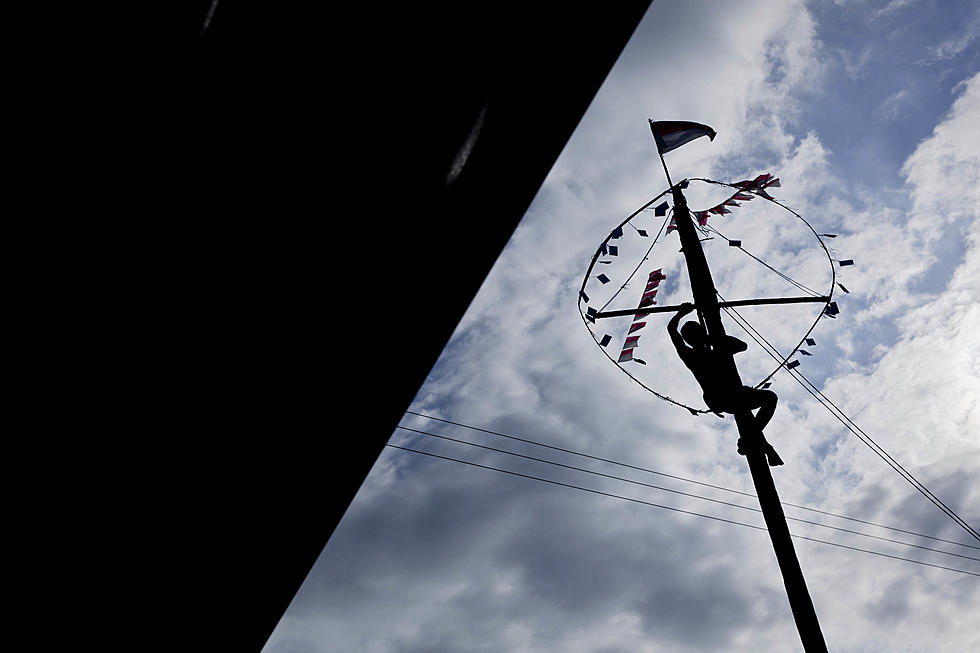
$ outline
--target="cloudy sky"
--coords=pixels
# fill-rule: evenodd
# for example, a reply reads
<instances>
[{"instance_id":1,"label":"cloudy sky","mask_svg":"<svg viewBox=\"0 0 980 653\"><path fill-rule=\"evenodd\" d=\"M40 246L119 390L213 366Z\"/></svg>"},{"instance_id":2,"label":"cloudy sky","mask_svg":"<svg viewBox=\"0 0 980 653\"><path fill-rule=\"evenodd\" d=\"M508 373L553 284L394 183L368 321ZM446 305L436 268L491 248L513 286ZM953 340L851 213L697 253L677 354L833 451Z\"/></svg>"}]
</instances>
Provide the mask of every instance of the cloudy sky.
<instances>
[{"instance_id":1,"label":"cloudy sky","mask_svg":"<svg viewBox=\"0 0 980 653\"><path fill-rule=\"evenodd\" d=\"M593 253L613 227L667 187L646 120L698 120L718 130L713 142L701 138L667 155L671 176L735 181L771 171L782 183L772 194L824 232L836 233L831 254L856 264L838 269L840 318L820 320L799 370L896 460L974 527L980 526L980 10L972 1L687 2L656 0L615 65L412 405L413 412L485 429L479 431L407 413L389 443L485 465L481 468L391 448L385 450L264 650L270 653L301 651L801 651L767 533L707 516L759 526L760 514L691 495L757 508L754 498L682 479L750 493L753 487L730 419L691 414L650 394L604 355L581 317L576 295ZM909 531L905 533L788 506L786 515L948 552L933 551L791 520L793 534L979 574L980 550L969 536L864 445L784 370L773 378L781 403L766 433L787 464L773 470L782 501ZM980 577L799 538L794 542L831 651L980 651ZM821 293L830 285L830 267L816 240L793 215L759 198L710 223L767 262ZM666 315L651 316L630 372L657 391L701 408L699 389L671 352L664 329ZM718 290L728 298L799 294L772 273L717 238L704 243ZM748 308L741 314L786 354L816 318L817 307ZM690 299L675 233L639 269L667 271L660 304ZM619 258L604 269L619 288L644 254L646 241L628 227ZM775 365L727 316L726 329L751 345L738 359L744 381L755 383ZM724 188L692 182L688 195L692 209L705 209L726 195ZM610 475L600 476L432 437L420 430ZM629 468L493 435L488 430L630 464ZM594 325L596 336L611 333L615 350L626 333L621 322ZM634 281L610 308L635 306L643 285ZM645 211L633 224L656 234L662 220ZM592 278L586 292L608 298L607 288Z\"/></svg>"}]
</instances>

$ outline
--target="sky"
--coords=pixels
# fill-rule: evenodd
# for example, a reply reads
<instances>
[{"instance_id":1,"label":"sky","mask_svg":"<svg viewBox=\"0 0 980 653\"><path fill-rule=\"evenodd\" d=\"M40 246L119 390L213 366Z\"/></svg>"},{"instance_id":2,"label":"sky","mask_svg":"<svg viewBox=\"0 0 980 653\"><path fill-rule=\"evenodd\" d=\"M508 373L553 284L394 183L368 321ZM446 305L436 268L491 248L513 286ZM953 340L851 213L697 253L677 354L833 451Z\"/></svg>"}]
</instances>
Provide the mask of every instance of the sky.
<instances>
[{"instance_id":1,"label":"sky","mask_svg":"<svg viewBox=\"0 0 980 653\"><path fill-rule=\"evenodd\" d=\"M646 120L696 120L718 131L665 155L673 178L746 179L768 171L782 180L772 194L826 234L832 259L854 259L854 266L837 267L839 317L819 320L798 370L906 469L975 528L980 521L980 5L967 1L676 2L655 0L613 68L416 396L408 413L389 443L479 464L484 468L386 447L263 651L270 653L354 651L402 652L535 651L802 651L768 536L760 526L759 512L697 498L757 507L755 498L691 482L751 493L752 484L731 418L697 415L654 396L613 362L625 334L623 321L586 325L576 296L593 254L617 224L668 187ZM782 501L909 531L905 533L788 506L786 515L947 552L945 553L790 520L791 533L840 544L793 540L826 641L831 651L980 651L980 577L887 556L980 573L980 552L969 536L863 444L784 370L772 377L780 402L766 434L787 464L772 471ZM831 265L813 235L788 211L758 198L709 223L773 266L821 293L830 287ZM697 384L676 359L663 328L669 316L652 315L637 352L648 364L623 363L641 383L699 409L703 406ZM718 288L728 299L799 294L795 289L717 237L703 244ZM641 276L658 266L668 274L658 301L667 305L691 299L675 232L642 262L646 241L628 227L620 257L603 269L620 287L639 263ZM819 315L819 305L746 308L743 316L785 354ZM725 315L726 330L750 344L737 360L744 381L755 384L776 364ZM692 210L706 209L727 195L724 188L692 181L687 193ZM434 437L427 432L598 472L592 474ZM629 464L629 468L495 435L490 431ZM633 281L609 308L634 307L643 284ZM633 224L654 234L663 219L644 211ZM587 294L608 298L604 284L588 279ZM612 334L609 353L594 338Z\"/></svg>"}]
</instances>

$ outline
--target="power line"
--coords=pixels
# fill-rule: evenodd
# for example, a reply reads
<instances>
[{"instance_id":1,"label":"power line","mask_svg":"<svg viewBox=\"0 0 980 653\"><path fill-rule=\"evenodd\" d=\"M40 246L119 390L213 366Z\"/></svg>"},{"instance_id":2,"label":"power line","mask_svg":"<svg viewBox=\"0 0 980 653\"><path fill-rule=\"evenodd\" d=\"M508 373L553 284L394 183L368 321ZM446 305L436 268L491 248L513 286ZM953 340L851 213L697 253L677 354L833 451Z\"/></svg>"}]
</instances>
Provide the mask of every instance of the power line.
<instances>
[{"instance_id":1,"label":"power line","mask_svg":"<svg viewBox=\"0 0 980 653\"><path fill-rule=\"evenodd\" d=\"M663 477L694 484L755 499L755 494L663 472L656 470L553 445L527 438L479 427L418 412L408 410L404 412L426 419L436 421L507 439L593 460ZM865 520L793 503L782 501L783 506L790 507L893 531L964 547L980 550L980 547Z\"/></svg>"},{"instance_id":2,"label":"power line","mask_svg":"<svg viewBox=\"0 0 980 653\"><path fill-rule=\"evenodd\" d=\"M649 488L750 511L758 513L763 513L761 509L707 497L600 472L544 459L490 446L474 443L443 435L398 425L396 428L452 442L546 464ZM786 517L786 519L806 524L920 549L980 562L980 558L964 555L884 537L804 519L792 517Z\"/></svg>"},{"instance_id":3,"label":"power line","mask_svg":"<svg viewBox=\"0 0 980 653\"><path fill-rule=\"evenodd\" d=\"M603 491L496 467L388 443L386 446L391 448L497 472L603 496L663 509L763 531L768 530L764 527L660 504ZM979 577L980 573L940 565L903 557L822 540L806 536L791 534L794 538L806 540L872 554L907 562Z\"/></svg>"},{"instance_id":4,"label":"power line","mask_svg":"<svg viewBox=\"0 0 980 653\"><path fill-rule=\"evenodd\" d=\"M980 534L956 513L930 491L858 426L838 407L832 402L813 384L800 373L792 370L787 370L809 393L863 443L867 446L932 503L974 538L980 541ZM741 327L774 359L780 360L778 350L737 311L738 310L723 308L735 322Z\"/></svg>"}]
</instances>

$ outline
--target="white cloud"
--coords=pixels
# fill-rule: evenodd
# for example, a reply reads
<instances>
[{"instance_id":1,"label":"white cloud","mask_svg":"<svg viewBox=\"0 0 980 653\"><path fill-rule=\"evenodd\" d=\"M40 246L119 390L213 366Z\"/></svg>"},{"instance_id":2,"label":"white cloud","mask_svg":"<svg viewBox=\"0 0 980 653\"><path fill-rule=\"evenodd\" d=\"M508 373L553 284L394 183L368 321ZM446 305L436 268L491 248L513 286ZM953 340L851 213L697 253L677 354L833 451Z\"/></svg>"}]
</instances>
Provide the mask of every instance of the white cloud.
<instances>
[{"instance_id":1,"label":"white cloud","mask_svg":"<svg viewBox=\"0 0 980 653\"><path fill-rule=\"evenodd\" d=\"M950 111L905 161L906 193L844 194L820 135L799 124L797 108L823 86L827 74L814 20L801 3L655 3L569 143L415 401L416 410L745 491L753 485L735 452L732 420L692 416L647 394L600 354L575 309L577 286L595 248L615 224L665 186L645 119L695 119L719 130L713 144L702 138L668 155L673 176L744 178L770 169L783 179L777 195L813 221L819 231L834 230L839 257L857 260L844 279L853 293L839 298L844 315L820 322L814 360L806 360L805 373L917 477L974 524L978 519L980 331L980 159L980 75L963 83ZM492 651L782 651L798 639L765 533L391 450L380 460L265 650ZM797 547L830 648L837 650L978 650L971 609L980 598L977 579L803 541ZM788 464L775 472L782 499L962 541L960 533L786 376L778 376L780 405L768 433ZM393 439L451 455L662 504L759 524L758 515L398 431ZM742 234L754 250L800 279L826 280L826 269L811 261L807 250L786 251L799 238L797 221L757 199L718 226ZM672 395L696 401L700 394L663 337L663 319L644 334L650 377ZM736 252L710 244L718 286L734 293L778 292L767 270L737 264ZM580 466L580 459L412 417L405 424ZM796 524L793 532L976 570L978 565ZM747 318L782 345L790 340L800 315L759 308ZM690 485L591 462L591 469L691 491ZM747 377L769 364L755 345L740 363ZM667 292L682 294L684 272L676 268ZM697 24L697 38L664 25Z\"/></svg>"}]
</instances>

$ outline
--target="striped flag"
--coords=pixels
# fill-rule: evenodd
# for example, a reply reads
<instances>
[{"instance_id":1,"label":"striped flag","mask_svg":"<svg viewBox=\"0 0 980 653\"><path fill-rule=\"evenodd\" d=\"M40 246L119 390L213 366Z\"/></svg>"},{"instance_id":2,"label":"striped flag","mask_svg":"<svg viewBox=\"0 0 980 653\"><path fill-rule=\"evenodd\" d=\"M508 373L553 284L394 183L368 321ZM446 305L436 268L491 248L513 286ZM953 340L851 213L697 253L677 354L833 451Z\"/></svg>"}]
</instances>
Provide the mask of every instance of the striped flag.
<instances>
[{"instance_id":1,"label":"striped flag","mask_svg":"<svg viewBox=\"0 0 980 653\"><path fill-rule=\"evenodd\" d=\"M669 152L691 141L703 136L708 136L711 141L717 134L711 127L699 123L682 121L655 121L649 120L650 126L660 154Z\"/></svg>"}]
</instances>

